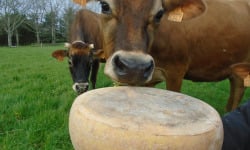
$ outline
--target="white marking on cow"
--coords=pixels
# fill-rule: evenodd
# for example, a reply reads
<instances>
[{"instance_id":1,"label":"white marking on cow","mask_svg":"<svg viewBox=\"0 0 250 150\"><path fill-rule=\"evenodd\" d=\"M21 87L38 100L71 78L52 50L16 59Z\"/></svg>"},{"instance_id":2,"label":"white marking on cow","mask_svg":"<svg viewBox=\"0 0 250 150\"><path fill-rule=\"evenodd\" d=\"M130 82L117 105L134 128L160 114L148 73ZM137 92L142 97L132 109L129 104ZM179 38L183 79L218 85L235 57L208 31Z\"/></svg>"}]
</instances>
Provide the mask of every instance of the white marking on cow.
<instances>
[{"instance_id":1,"label":"white marking on cow","mask_svg":"<svg viewBox=\"0 0 250 150\"><path fill-rule=\"evenodd\" d=\"M94 44L89 44L89 48L92 49L94 48Z\"/></svg>"},{"instance_id":2,"label":"white marking on cow","mask_svg":"<svg viewBox=\"0 0 250 150\"><path fill-rule=\"evenodd\" d=\"M64 47L66 48L70 48L71 46L71 44L69 43L64 43Z\"/></svg>"},{"instance_id":3,"label":"white marking on cow","mask_svg":"<svg viewBox=\"0 0 250 150\"><path fill-rule=\"evenodd\" d=\"M82 83L76 83L78 82L74 83L72 87L74 91L78 92L77 91L77 90L76 86L79 86L84 88L88 87L89 83L88 82Z\"/></svg>"}]
</instances>

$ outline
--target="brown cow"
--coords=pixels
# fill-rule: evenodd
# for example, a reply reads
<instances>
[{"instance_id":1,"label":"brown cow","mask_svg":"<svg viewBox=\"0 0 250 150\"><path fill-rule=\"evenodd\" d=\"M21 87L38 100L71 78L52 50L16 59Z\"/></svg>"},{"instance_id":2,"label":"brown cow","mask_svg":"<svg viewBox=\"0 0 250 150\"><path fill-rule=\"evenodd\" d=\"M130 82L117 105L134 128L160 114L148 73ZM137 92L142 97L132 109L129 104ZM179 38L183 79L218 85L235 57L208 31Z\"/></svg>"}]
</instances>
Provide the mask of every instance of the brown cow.
<instances>
[{"instance_id":1,"label":"brown cow","mask_svg":"<svg viewBox=\"0 0 250 150\"><path fill-rule=\"evenodd\" d=\"M239 0L207 0L203 2L202 0L146 0L103 0L98 2L103 13L98 16L103 35L103 48L107 62L105 68L105 72L111 79L122 84L137 85L142 85L147 84L152 85L161 81L166 81L168 90L180 91L183 78L195 81L205 81L210 82L223 80L229 77L231 85L231 90L229 100L227 106L227 111L236 108L244 92L243 79L235 76L230 66L239 63L244 63L248 64L250 61L250 28L249 1L245 0L237 1ZM242 67L242 64L237 67Z\"/></svg>"}]
</instances>

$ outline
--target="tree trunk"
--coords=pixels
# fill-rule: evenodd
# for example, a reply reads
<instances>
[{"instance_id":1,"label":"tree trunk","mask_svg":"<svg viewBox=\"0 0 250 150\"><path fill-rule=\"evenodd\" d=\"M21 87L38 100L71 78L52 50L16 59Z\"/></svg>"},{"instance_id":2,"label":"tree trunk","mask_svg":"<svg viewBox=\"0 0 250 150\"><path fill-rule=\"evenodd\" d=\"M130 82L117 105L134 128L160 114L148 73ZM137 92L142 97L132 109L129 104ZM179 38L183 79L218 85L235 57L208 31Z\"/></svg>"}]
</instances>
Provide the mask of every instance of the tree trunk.
<instances>
[{"instance_id":1,"label":"tree trunk","mask_svg":"<svg viewBox=\"0 0 250 150\"><path fill-rule=\"evenodd\" d=\"M8 46L11 47L12 45L12 35L11 31L8 31L7 35L8 33Z\"/></svg>"},{"instance_id":2,"label":"tree trunk","mask_svg":"<svg viewBox=\"0 0 250 150\"><path fill-rule=\"evenodd\" d=\"M55 44L56 42L55 29L54 25L53 24L51 30L52 40L52 44Z\"/></svg>"},{"instance_id":3,"label":"tree trunk","mask_svg":"<svg viewBox=\"0 0 250 150\"><path fill-rule=\"evenodd\" d=\"M40 36L39 23L38 19L36 19L35 28L36 38L37 44L40 44L41 40L40 42Z\"/></svg>"},{"instance_id":4,"label":"tree trunk","mask_svg":"<svg viewBox=\"0 0 250 150\"><path fill-rule=\"evenodd\" d=\"M37 29L36 34L37 44L40 44L41 40L40 42L40 35L38 30Z\"/></svg>"},{"instance_id":5,"label":"tree trunk","mask_svg":"<svg viewBox=\"0 0 250 150\"><path fill-rule=\"evenodd\" d=\"M15 34L16 38L16 45L18 48L19 44L19 34L17 30L16 31L16 36Z\"/></svg>"},{"instance_id":6,"label":"tree trunk","mask_svg":"<svg viewBox=\"0 0 250 150\"><path fill-rule=\"evenodd\" d=\"M51 16L51 32L52 44L55 44L56 42L56 32L55 28L56 20L56 15L54 11L50 12L52 13Z\"/></svg>"}]
</instances>

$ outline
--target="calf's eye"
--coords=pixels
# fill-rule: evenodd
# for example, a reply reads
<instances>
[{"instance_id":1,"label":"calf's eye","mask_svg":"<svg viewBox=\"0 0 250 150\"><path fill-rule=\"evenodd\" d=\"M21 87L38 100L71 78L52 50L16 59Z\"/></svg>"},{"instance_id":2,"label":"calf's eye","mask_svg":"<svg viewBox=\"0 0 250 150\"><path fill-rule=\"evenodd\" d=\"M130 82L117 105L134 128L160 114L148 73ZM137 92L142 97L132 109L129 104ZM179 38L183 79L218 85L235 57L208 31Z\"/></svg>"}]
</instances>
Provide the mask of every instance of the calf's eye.
<instances>
[{"instance_id":1,"label":"calf's eye","mask_svg":"<svg viewBox=\"0 0 250 150\"><path fill-rule=\"evenodd\" d=\"M71 68L73 66L72 59L68 59L68 63Z\"/></svg>"}]
</instances>

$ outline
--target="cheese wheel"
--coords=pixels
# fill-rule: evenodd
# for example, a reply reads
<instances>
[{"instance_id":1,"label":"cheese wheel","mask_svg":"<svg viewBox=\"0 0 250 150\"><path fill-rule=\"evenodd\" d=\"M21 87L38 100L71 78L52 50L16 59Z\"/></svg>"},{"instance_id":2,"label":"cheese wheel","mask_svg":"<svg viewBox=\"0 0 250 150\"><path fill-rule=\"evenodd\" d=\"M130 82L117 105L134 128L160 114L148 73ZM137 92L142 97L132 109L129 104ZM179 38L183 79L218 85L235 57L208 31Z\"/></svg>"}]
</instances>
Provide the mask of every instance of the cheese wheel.
<instances>
[{"instance_id":1,"label":"cheese wheel","mask_svg":"<svg viewBox=\"0 0 250 150\"><path fill-rule=\"evenodd\" d=\"M90 91L78 96L71 107L69 119L69 127L70 137L73 145L76 150L147 150L152 149L163 150L221 150L223 139L223 126L219 115L216 110L207 104L195 98L179 93L154 88L138 87L110 87Z\"/></svg>"}]
</instances>

